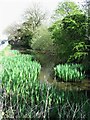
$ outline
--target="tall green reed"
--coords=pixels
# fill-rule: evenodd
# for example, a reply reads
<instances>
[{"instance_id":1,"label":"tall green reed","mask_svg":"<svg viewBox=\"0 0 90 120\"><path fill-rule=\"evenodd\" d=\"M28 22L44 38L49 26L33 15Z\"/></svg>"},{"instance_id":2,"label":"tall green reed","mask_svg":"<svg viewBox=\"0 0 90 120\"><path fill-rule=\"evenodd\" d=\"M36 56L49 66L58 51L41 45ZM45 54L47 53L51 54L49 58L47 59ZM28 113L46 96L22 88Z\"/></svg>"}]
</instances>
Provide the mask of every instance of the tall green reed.
<instances>
[{"instance_id":1,"label":"tall green reed","mask_svg":"<svg viewBox=\"0 0 90 120\"><path fill-rule=\"evenodd\" d=\"M62 65L64 64L61 64L57 65L54 69L55 73L55 77L56 76L60 79L58 80L65 81L75 81L73 82L78 81L82 81L85 77L83 66L79 64L66 64Z\"/></svg>"},{"instance_id":2,"label":"tall green reed","mask_svg":"<svg viewBox=\"0 0 90 120\"><path fill-rule=\"evenodd\" d=\"M38 79L38 75L39 77L41 67L40 64L35 61L32 61L32 57L28 55L15 55L17 56L7 57L3 57L1 62L3 67L2 78L2 84L4 92L3 97L3 101L4 105L3 108L4 114L3 118L15 118L20 119L18 118L24 119L22 118L37 119L39 118L44 119L54 119L52 118L59 119L69 119L67 120L74 118L72 119L82 118L82 115L84 118L88 117L89 119L89 108L90 108L88 99L82 94L75 91L76 92L65 91L61 91L57 90L54 86L50 85L51 84L41 83Z\"/></svg>"}]
</instances>

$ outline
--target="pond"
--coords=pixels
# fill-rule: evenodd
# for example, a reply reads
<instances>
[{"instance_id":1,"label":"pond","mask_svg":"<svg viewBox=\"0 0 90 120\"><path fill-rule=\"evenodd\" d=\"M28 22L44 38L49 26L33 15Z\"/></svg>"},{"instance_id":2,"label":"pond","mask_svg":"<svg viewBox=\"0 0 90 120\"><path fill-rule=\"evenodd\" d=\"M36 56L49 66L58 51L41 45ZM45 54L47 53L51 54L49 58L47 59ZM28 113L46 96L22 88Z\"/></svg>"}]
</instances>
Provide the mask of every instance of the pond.
<instances>
[{"instance_id":1,"label":"pond","mask_svg":"<svg viewBox=\"0 0 90 120\"><path fill-rule=\"evenodd\" d=\"M39 78L41 82L47 82L48 84L52 84L58 88L58 89L67 90L82 90L82 91L84 90L89 91L90 89L90 79L86 79L81 82L74 82L76 83L70 82L58 82L55 77L54 74L53 70L54 66L60 63L61 62L59 57L58 59L56 55L57 54L55 54L48 52L42 51L44 52L42 52L38 50L37 51L26 49L28 50L21 49L20 51L21 53L25 53L32 54L36 60L40 63L42 67L41 72Z\"/></svg>"}]
</instances>

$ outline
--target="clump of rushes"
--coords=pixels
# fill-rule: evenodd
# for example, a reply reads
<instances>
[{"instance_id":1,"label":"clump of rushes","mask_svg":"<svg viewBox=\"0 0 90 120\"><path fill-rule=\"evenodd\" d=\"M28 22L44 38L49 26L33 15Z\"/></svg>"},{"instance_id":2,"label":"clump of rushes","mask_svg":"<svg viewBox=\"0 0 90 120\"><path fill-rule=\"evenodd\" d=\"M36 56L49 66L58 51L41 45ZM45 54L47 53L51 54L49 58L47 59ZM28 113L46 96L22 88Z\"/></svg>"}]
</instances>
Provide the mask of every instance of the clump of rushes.
<instances>
[{"instance_id":1,"label":"clump of rushes","mask_svg":"<svg viewBox=\"0 0 90 120\"><path fill-rule=\"evenodd\" d=\"M83 66L80 64L66 64L62 65L64 64L60 64L58 65L54 68L55 74L56 77L59 78L60 81L67 81L65 82L70 81L75 81L73 82L78 81L82 81L85 77L85 73L84 75L85 71L84 73Z\"/></svg>"}]
</instances>

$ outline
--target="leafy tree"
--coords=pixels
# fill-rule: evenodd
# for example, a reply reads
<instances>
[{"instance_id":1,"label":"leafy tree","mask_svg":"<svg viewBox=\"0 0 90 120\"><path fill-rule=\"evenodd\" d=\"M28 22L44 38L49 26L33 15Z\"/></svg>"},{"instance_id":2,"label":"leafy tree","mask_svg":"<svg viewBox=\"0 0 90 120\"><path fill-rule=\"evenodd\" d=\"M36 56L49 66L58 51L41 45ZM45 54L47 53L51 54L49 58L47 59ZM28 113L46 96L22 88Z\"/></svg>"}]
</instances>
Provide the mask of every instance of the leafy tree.
<instances>
[{"instance_id":1,"label":"leafy tree","mask_svg":"<svg viewBox=\"0 0 90 120\"><path fill-rule=\"evenodd\" d=\"M53 24L49 29L52 34L52 39L54 39L53 43L56 51L56 53L59 57L60 55L61 62L65 62L68 57L69 51L66 49L71 47L68 46L71 45L67 43L70 42L66 40L67 35L66 37L65 34L63 30L63 25L61 20L59 20L53 23Z\"/></svg>"},{"instance_id":2,"label":"leafy tree","mask_svg":"<svg viewBox=\"0 0 90 120\"><path fill-rule=\"evenodd\" d=\"M73 50L72 50L74 46L74 42L79 41L80 41L79 36L83 37L82 35L84 35L80 30L82 31L83 29L84 31L86 30L82 28L86 26L81 27L83 26L81 24L83 20L83 24L85 21L84 17L82 13L83 13L79 6L73 2L69 1L63 1L65 2L60 2L55 12L54 17L56 20L53 24L49 29L52 33L52 38L54 39L54 43L57 53L62 59L63 62L66 62ZM80 28L79 31L78 32L78 28ZM81 36L80 34L81 33Z\"/></svg>"},{"instance_id":3,"label":"leafy tree","mask_svg":"<svg viewBox=\"0 0 90 120\"><path fill-rule=\"evenodd\" d=\"M89 52L90 46L90 42L89 44L87 37L86 39L87 35L87 29L86 31L87 27L86 27L88 24L88 34L90 34L90 25L89 27L90 22L90 18L89 17L87 22L86 20L86 16L82 14L78 15L75 15L67 17L63 19L63 26L64 30L68 36L68 40L69 38L72 42L73 39L73 44L72 48L73 47L72 51L73 55L71 57L70 55L69 61L72 57L74 60L74 61L81 62L85 61L88 57L90 53Z\"/></svg>"},{"instance_id":4,"label":"leafy tree","mask_svg":"<svg viewBox=\"0 0 90 120\"><path fill-rule=\"evenodd\" d=\"M86 35L86 16L82 14L74 14L76 15L66 16L62 21L64 31L67 35L68 39L79 40L77 39L81 40L85 39Z\"/></svg>"},{"instance_id":5,"label":"leafy tree","mask_svg":"<svg viewBox=\"0 0 90 120\"><path fill-rule=\"evenodd\" d=\"M86 16L83 14L77 14L73 15L69 15L65 17L64 18L61 23L61 20L60 23L54 23L54 25L50 28L52 32L53 36L54 40L55 39L54 43L58 46L58 51L59 55L63 57L64 55L65 59L64 57L65 60L69 59L70 55L78 55L74 53L77 52L73 50L75 47L75 43L77 43L76 48L78 44L78 46L80 46L80 42L85 43L81 45L83 46L83 48L87 45L88 45L86 38L86 25L90 23L89 20L87 23L86 20ZM83 51L79 52L83 55L81 55L81 61L83 56L84 59L85 54L82 54L81 52L86 52L82 50ZM89 34L90 32L90 27L88 30ZM79 57L79 62L80 60L80 55L76 57Z\"/></svg>"},{"instance_id":6,"label":"leafy tree","mask_svg":"<svg viewBox=\"0 0 90 120\"><path fill-rule=\"evenodd\" d=\"M33 36L32 41L31 47L34 49L39 50L41 50L44 51L42 50L47 51L52 51L53 47L53 39L51 37L51 33L47 30L49 29L45 26L42 26L38 27L38 28Z\"/></svg>"},{"instance_id":7,"label":"leafy tree","mask_svg":"<svg viewBox=\"0 0 90 120\"><path fill-rule=\"evenodd\" d=\"M62 19L66 16L71 15L78 14L82 13L82 11L77 4L73 3L75 2L67 1L65 0L64 2L60 2L58 5L57 9L55 11L54 18Z\"/></svg>"},{"instance_id":8,"label":"leafy tree","mask_svg":"<svg viewBox=\"0 0 90 120\"><path fill-rule=\"evenodd\" d=\"M28 24L24 22L21 27L22 28L17 29L18 33L18 37L21 42L22 42L25 47L32 47L30 46L29 45L29 44L31 41L33 34L33 30L29 28L31 27L27 25Z\"/></svg>"},{"instance_id":9,"label":"leafy tree","mask_svg":"<svg viewBox=\"0 0 90 120\"><path fill-rule=\"evenodd\" d=\"M73 49L74 53L74 54L69 57L68 62L75 61L80 62L87 58L88 54L88 44L87 46L85 42L78 42L80 43L75 43L75 45ZM85 61L84 60L84 62L85 62Z\"/></svg>"},{"instance_id":10,"label":"leafy tree","mask_svg":"<svg viewBox=\"0 0 90 120\"><path fill-rule=\"evenodd\" d=\"M28 47L29 47L28 42L29 44L29 40L30 42L33 34L33 31L24 23L20 25L17 25L19 24L13 25L8 27L5 32L8 36L8 38L11 44L13 41L13 45L14 44L17 45L15 44L22 45Z\"/></svg>"}]
</instances>

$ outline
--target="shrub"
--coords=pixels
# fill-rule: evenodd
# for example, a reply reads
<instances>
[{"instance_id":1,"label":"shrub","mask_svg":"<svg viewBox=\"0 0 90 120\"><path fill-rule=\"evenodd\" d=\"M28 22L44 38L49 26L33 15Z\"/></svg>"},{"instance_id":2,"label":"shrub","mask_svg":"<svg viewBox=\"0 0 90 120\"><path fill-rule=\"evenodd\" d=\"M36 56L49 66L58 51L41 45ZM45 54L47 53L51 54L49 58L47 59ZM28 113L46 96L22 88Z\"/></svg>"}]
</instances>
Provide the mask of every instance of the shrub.
<instances>
[{"instance_id":1,"label":"shrub","mask_svg":"<svg viewBox=\"0 0 90 120\"><path fill-rule=\"evenodd\" d=\"M57 65L54 69L55 73L55 77L56 76L62 81L79 81L83 80L85 76L83 71L83 67L79 64L66 64L62 65L64 64L61 64Z\"/></svg>"}]
</instances>

